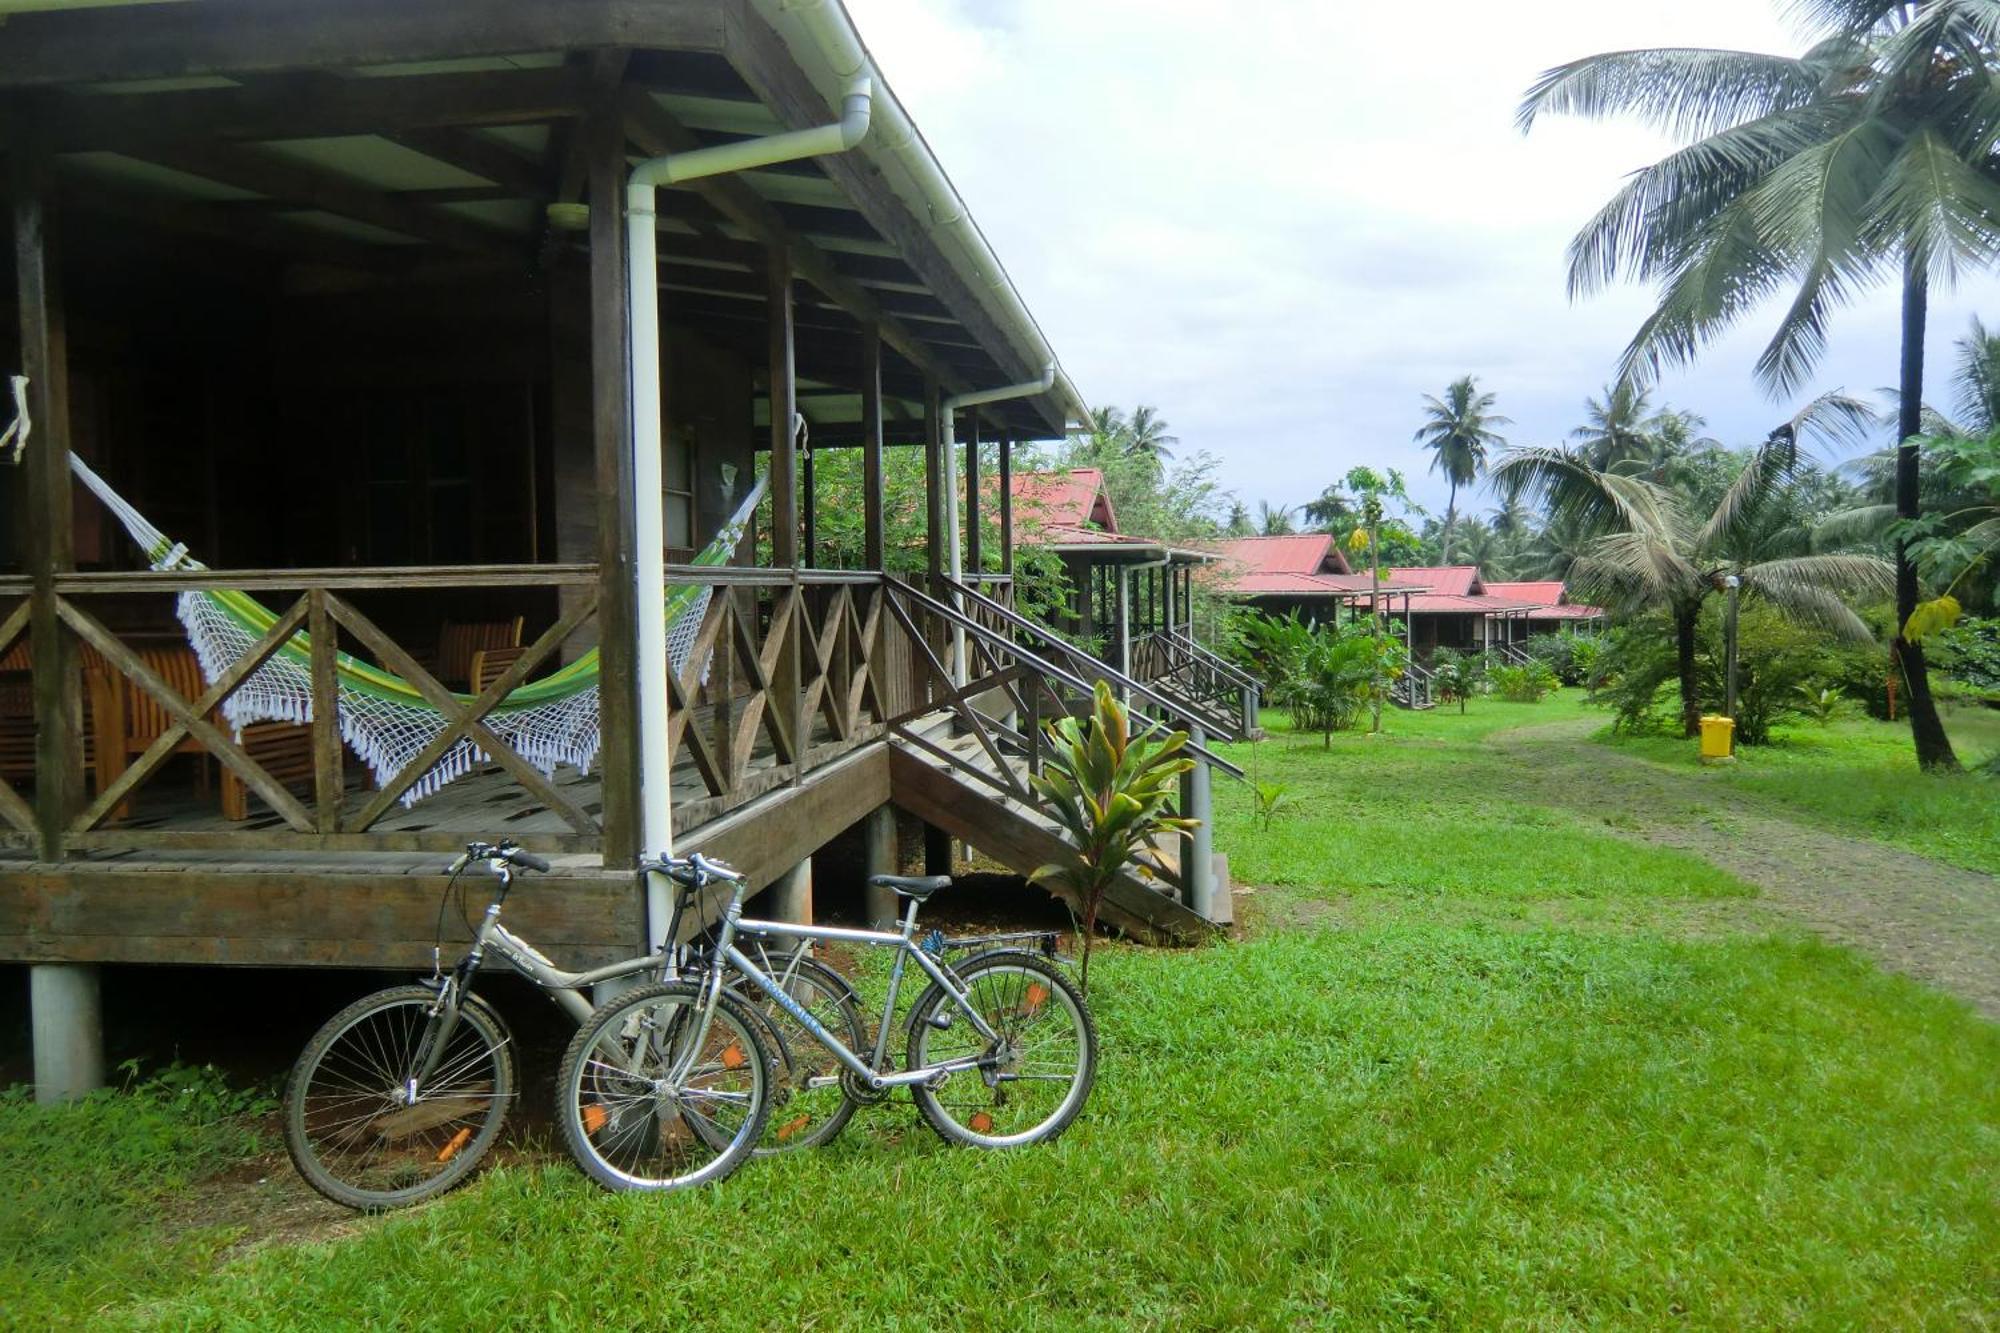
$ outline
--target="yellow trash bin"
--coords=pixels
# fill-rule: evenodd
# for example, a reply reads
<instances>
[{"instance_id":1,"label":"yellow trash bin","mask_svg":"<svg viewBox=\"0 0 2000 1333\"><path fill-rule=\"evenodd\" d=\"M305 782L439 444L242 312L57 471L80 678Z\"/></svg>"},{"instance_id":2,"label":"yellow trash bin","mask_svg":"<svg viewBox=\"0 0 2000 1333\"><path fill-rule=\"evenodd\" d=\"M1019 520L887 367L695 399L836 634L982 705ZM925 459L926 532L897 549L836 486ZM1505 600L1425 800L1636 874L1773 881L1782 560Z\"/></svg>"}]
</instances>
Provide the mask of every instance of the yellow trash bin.
<instances>
[{"instance_id":1,"label":"yellow trash bin","mask_svg":"<svg viewBox=\"0 0 2000 1333\"><path fill-rule=\"evenodd\" d=\"M1733 758L1733 741L1734 719L1727 716L1715 715L1704 715L1701 719L1700 756L1703 762L1724 762Z\"/></svg>"}]
</instances>

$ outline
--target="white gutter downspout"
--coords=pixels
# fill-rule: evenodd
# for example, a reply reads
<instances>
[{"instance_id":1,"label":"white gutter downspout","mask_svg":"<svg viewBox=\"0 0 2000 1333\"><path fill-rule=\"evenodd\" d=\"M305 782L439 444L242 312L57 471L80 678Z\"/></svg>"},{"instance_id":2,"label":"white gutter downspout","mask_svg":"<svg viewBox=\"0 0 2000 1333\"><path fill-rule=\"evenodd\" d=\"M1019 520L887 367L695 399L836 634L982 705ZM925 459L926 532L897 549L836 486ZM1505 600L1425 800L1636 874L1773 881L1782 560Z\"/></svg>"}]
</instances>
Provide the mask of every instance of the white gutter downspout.
<instances>
[{"instance_id":1,"label":"white gutter downspout","mask_svg":"<svg viewBox=\"0 0 2000 1333\"><path fill-rule=\"evenodd\" d=\"M949 577L955 584L963 580L955 430L955 415L958 410L1048 392L1055 384L1057 365L1051 360L1044 367L1040 379L990 389L953 395L943 399L941 405L942 428L943 478L946 500ZM952 674L955 683L963 687L969 679L965 633L961 626L954 626ZM962 601L954 589L950 599L954 607L962 611Z\"/></svg>"},{"instance_id":2,"label":"white gutter downspout","mask_svg":"<svg viewBox=\"0 0 2000 1333\"><path fill-rule=\"evenodd\" d=\"M677 183L852 149L867 133L871 117L873 82L864 76L849 83L838 123L662 156L641 163L631 172L627 195L635 547L633 580L635 589L639 759L639 830L641 850L649 857L671 855L671 756L667 740L669 688L665 614L662 385L656 223L656 189ZM671 909L671 892L663 876L649 874L646 895L649 947L661 948Z\"/></svg>"}]
</instances>

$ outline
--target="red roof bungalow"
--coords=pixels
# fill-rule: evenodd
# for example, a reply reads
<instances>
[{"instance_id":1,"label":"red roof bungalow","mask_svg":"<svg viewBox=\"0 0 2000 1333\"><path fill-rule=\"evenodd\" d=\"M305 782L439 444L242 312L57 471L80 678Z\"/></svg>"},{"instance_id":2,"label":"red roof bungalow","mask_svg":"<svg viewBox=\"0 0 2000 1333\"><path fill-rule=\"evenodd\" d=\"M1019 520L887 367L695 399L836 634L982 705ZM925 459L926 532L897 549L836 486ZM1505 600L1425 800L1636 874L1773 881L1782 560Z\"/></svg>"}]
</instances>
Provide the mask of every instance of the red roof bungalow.
<instances>
[{"instance_id":1,"label":"red roof bungalow","mask_svg":"<svg viewBox=\"0 0 2000 1333\"><path fill-rule=\"evenodd\" d=\"M1424 659L1441 646L1470 652L1517 641L1530 633L1600 619L1601 609L1569 602L1562 581L1486 582L1475 565L1390 567L1384 570L1382 597L1384 612L1407 620L1412 651ZM1277 614L1293 610L1305 618L1330 619L1344 602L1357 614L1368 611L1373 593L1371 575L1352 573L1336 541L1325 533L1238 539L1225 543L1217 571L1226 594Z\"/></svg>"}]
</instances>

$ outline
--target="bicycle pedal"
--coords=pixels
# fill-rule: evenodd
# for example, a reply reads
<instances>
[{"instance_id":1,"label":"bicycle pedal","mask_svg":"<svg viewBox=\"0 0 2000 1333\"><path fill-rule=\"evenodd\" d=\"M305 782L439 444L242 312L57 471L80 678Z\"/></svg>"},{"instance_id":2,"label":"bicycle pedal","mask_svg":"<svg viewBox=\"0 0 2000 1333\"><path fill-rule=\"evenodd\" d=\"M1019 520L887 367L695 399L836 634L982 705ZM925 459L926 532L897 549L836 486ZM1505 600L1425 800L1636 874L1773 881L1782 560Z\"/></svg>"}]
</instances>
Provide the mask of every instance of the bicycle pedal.
<instances>
[{"instance_id":1,"label":"bicycle pedal","mask_svg":"<svg viewBox=\"0 0 2000 1333\"><path fill-rule=\"evenodd\" d=\"M954 1016L948 1012L941 1012L928 1015L925 1021L931 1028L942 1031L950 1028L953 1024Z\"/></svg>"}]
</instances>

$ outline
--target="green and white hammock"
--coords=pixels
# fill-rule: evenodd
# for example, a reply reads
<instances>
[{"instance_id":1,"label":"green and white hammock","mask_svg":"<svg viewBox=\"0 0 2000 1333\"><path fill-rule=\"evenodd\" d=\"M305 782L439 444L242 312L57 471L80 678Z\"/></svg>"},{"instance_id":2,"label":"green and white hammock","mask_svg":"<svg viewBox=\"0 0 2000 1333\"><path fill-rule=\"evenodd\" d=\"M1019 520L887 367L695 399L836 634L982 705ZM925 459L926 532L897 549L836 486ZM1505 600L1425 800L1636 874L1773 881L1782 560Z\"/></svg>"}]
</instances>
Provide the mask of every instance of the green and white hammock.
<instances>
[{"instance_id":1,"label":"green and white hammock","mask_svg":"<svg viewBox=\"0 0 2000 1333\"><path fill-rule=\"evenodd\" d=\"M573 662L508 694L482 719L495 735L545 774L564 763L588 772L600 745L599 654L594 647ZM446 719L403 678L343 653L335 655L339 734L384 785L409 764L447 727ZM269 608L240 591L180 592L176 611L210 684L252 649L279 618ZM309 637L301 631L256 669L221 705L225 720L237 734L253 723L271 721L304 724L313 720ZM108 507L158 572L206 568L147 520L73 453L69 459L74 475ZM685 668L711 595L707 585L671 586L665 604L669 665L677 674ZM406 808L488 761L489 756L468 737L462 737L400 799ZM692 560L703 567L725 565L746 529L767 484L760 479L711 543ZM475 696L457 695L467 705Z\"/></svg>"}]
</instances>

